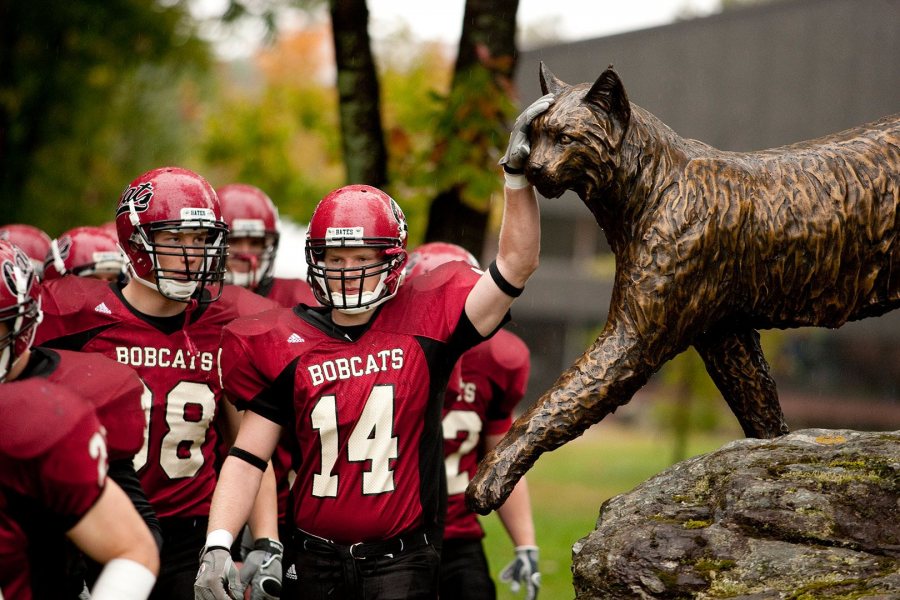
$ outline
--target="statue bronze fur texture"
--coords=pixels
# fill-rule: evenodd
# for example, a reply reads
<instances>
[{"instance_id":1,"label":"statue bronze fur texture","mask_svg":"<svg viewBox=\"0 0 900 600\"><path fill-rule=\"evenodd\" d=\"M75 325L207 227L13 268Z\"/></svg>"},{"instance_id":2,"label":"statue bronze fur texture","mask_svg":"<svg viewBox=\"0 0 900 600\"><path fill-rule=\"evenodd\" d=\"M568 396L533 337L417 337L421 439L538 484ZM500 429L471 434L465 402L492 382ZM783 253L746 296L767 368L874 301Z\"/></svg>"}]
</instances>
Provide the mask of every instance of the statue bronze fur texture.
<instances>
[{"instance_id":1,"label":"statue bronze fur texture","mask_svg":"<svg viewBox=\"0 0 900 600\"><path fill-rule=\"evenodd\" d=\"M466 493L470 506L482 515L498 507L538 457L576 437L629 400L665 362L693 345L747 437L772 438L788 432L775 386L760 346L758 329L810 326L839 327L848 321L881 315L900 306L900 114L815 140L757 152L723 152L698 141L682 138L650 113L629 102L619 76L610 67L592 84L568 86L541 65L541 88L556 100L532 125L526 176L544 196L555 199L568 189L576 192L593 214L616 256L616 272L607 323L596 341L516 423L499 444L482 462Z\"/></svg>"}]
</instances>

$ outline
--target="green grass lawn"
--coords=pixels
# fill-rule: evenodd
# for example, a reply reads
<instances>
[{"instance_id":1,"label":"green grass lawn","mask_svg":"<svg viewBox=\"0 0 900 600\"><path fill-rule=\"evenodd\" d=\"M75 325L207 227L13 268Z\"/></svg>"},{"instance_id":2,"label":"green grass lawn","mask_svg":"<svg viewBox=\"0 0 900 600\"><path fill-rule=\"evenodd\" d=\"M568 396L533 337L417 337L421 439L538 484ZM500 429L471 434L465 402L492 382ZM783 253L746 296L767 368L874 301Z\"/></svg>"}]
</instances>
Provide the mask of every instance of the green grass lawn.
<instances>
[{"instance_id":1,"label":"green grass lawn","mask_svg":"<svg viewBox=\"0 0 900 600\"><path fill-rule=\"evenodd\" d=\"M636 485L672 464L673 442L669 436L626 429L611 422L603 422L590 430L583 436L540 458L527 475L531 498L538 544L541 552L540 561L543 582L540 596L542 600L556 600L574 597L571 573L571 547L578 540L593 531L600 506L608 498L633 489ZM486 532L485 545L491 569L497 583L499 599L522 598L523 592L513 596L507 585L499 582L496 575L513 556L511 543L499 519L493 514L481 519ZM688 457L709 452L729 441L743 436L737 433L695 436L688 443Z\"/></svg>"}]
</instances>

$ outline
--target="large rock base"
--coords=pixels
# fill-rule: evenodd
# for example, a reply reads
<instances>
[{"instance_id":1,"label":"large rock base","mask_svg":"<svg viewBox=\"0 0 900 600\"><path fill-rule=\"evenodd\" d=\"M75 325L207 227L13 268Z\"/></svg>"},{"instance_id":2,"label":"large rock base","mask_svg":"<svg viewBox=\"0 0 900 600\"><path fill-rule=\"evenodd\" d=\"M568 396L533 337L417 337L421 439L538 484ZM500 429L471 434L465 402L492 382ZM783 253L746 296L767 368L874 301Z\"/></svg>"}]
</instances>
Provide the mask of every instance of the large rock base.
<instances>
[{"instance_id":1,"label":"large rock base","mask_svg":"<svg viewBox=\"0 0 900 600\"><path fill-rule=\"evenodd\" d=\"M732 442L714 452L681 462L626 493L610 499L602 505L595 530L573 546L573 581L578 599L641 599L718 598L815 600L822 599L900 599L900 432L870 432L806 429L772 440L744 439Z\"/></svg>"}]
</instances>

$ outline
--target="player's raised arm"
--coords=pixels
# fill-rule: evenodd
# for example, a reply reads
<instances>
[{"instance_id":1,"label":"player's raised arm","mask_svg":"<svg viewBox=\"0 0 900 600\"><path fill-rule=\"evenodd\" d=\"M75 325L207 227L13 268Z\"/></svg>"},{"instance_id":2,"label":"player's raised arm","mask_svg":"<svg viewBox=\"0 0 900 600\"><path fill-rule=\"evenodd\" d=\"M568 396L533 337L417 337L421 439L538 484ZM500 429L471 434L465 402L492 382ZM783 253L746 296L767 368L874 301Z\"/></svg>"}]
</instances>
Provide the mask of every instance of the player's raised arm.
<instances>
[{"instance_id":1,"label":"player's raised arm","mask_svg":"<svg viewBox=\"0 0 900 600\"><path fill-rule=\"evenodd\" d=\"M513 127L508 147L500 162L505 171L504 212L499 237L498 254L468 296L465 308L468 318L482 335L487 335L499 325L516 297L520 295L528 279L537 268L539 260L540 242L540 216L537 200L533 188L524 176L524 169L530 150L528 135L531 122L548 108L554 99L548 94L536 101L520 114Z\"/></svg>"}]
</instances>

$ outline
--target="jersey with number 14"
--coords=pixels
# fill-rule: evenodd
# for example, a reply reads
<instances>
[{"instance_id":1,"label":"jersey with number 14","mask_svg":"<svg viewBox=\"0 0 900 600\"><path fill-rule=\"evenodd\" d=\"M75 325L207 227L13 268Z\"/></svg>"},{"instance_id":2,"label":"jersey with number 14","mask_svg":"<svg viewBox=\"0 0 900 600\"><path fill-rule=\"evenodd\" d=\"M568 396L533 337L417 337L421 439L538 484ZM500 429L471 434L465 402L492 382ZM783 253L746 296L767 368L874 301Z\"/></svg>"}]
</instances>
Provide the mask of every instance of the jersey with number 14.
<instances>
[{"instance_id":1,"label":"jersey with number 14","mask_svg":"<svg viewBox=\"0 0 900 600\"><path fill-rule=\"evenodd\" d=\"M348 339L324 317L325 309L282 309L235 321L223 331L222 378L229 397L247 403L248 408L287 427L297 440L297 475L291 492L294 525L310 533L344 544L388 539L421 527L434 532L442 522L445 493L440 422L444 391L453 365L464 350L483 340L463 313L466 297L481 273L461 263L444 266L401 287L397 295L380 307L356 342Z\"/></svg>"},{"instance_id":2,"label":"jersey with number 14","mask_svg":"<svg viewBox=\"0 0 900 600\"><path fill-rule=\"evenodd\" d=\"M149 501L160 518L207 516L216 480L215 453L220 435L213 425L222 395L218 374L219 341L222 327L239 316L273 304L241 288L230 297L198 307L190 313L164 318L153 318L138 312L127 303L116 285L79 277L63 277L42 287L42 300L45 316L37 334L37 343L48 347L100 353L134 369L144 384L145 444L134 460L134 466Z\"/></svg>"}]
</instances>

